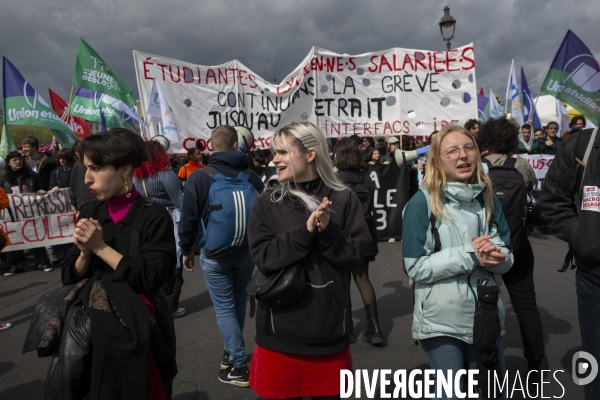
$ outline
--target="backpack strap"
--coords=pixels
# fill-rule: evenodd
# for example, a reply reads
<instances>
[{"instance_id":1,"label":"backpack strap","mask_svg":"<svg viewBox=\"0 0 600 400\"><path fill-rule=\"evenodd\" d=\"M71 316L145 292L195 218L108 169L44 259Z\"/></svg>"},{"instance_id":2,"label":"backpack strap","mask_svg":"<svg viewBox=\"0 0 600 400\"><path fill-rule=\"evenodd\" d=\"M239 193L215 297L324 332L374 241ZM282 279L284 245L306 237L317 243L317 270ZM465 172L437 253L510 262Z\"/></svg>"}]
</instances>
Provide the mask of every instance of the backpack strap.
<instances>
[{"instance_id":1,"label":"backpack strap","mask_svg":"<svg viewBox=\"0 0 600 400\"><path fill-rule=\"evenodd\" d=\"M511 156L507 156L506 160L504 161L503 166L511 168L515 168L517 160L516 158Z\"/></svg>"},{"instance_id":2,"label":"backpack strap","mask_svg":"<svg viewBox=\"0 0 600 400\"><path fill-rule=\"evenodd\" d=\"M139 218L138 220L133 222L132 227L133 231L131 236L129 252L129 256L133 258L139 255L140 249L140 239L141 223L143 220L143 218ZM153 204L153 199L145 196L141 196L144 202L143 206L143 210L144 210L148 207ZM142 212L143 217L143 211Z\"/></svg>"},{"instance_id":3,"label":"backpack strap","mask_svg":"<svg viewBox=\"0 0 600 400\"><path fill-rule=\"evenodd\" d=\"M441 249L441 243L438 230L436 226L437 221L435 216L432 211L431 215L430 213L430 218L431 230L434 241L434 246L433 253L438 253Z\"/></svg>"}]
</instances>

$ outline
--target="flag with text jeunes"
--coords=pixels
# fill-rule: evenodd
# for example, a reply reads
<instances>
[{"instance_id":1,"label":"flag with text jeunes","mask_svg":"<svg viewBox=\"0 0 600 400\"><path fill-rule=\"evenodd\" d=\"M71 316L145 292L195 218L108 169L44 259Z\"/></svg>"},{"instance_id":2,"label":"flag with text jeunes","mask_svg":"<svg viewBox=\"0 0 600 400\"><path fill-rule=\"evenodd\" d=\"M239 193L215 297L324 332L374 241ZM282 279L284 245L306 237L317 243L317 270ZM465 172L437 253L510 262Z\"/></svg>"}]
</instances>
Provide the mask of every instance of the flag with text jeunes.
<instances>
[{"instance_id":1,"label":"flag with text jeunes","mask_svg":"<svg viewBox=\"0 0 600 400\"><path fill-rule=\"evenodd\" d=\"M74 74L72 80L72 85L89 89L93 91L110 95L123 101L131 107L135 106L135 101L132 96L132 91L104 61L92 47L81 38L76 59Z\"/></svg>"}]
</instances>

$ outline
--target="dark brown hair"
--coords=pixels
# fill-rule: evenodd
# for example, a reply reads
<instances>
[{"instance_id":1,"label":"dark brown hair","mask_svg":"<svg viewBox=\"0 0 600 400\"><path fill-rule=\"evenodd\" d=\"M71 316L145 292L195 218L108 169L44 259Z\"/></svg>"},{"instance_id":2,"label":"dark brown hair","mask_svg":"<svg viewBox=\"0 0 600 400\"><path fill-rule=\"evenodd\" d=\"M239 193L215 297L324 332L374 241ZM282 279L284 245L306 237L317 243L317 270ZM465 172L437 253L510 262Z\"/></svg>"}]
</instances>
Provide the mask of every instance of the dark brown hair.
<instances>
[{"instance_id":1,"label":"dark brown hair","mask_svg":"<svg viewBox=\"0 0 600 400\"><path fill-rule=\"evenodd\" d=\"M351 138L343 138L336 143L334 147L334 165L341 171L360 169L364 166L364 163L357 144L355 140Z\"/></svg>"},{"instance_id":2,"label":"dark brown hair","mask_svg":"<svg viewBox=\"0 0 600 400\"><path fill-rule=\"evenodd\" d=\"M56 159L58 160L62 159L66 160L69 167L72 167L75 161L74 158L74 153L72 149L68 148L63 148L58 151Z\"/></svg>"},{"instance_id":3,"label":"dark brown hair","mask_svg":"<svg viewBox=\"0 0 600 400\"><path fill-rule=\"evenodd\" d=\"M145 161L149 159L143 140L139 135L126 128L115 128L107 131L86 136L81 142L80 155L88 158L96 166L103 166L110 165L116 168L128 165L131 165L134 169L138 167Z\"/></svg>"}]
</instances>

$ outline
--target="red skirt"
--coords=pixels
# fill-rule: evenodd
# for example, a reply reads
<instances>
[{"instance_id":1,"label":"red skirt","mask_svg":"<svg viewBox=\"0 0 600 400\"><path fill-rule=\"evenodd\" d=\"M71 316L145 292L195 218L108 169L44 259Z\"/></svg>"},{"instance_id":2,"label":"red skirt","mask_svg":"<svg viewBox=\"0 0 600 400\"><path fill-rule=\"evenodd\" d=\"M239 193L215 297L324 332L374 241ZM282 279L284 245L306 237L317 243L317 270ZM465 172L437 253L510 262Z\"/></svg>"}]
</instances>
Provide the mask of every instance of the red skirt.
<instances>
[{"instance_id":1,"label":"red skirt","mask_svg":"<svg viewBox=\"0 0 600 400\"><path fill-rule=\"evenodd\" d=\"M331 396L340 394L340 370L345 369L352 370L352 361L350 348L338 353L330 355L301 355L272 351L255 345L250 368L250 385L259 396L269 399L280 399L310 396Z\"/></svg>"}]
</instances>

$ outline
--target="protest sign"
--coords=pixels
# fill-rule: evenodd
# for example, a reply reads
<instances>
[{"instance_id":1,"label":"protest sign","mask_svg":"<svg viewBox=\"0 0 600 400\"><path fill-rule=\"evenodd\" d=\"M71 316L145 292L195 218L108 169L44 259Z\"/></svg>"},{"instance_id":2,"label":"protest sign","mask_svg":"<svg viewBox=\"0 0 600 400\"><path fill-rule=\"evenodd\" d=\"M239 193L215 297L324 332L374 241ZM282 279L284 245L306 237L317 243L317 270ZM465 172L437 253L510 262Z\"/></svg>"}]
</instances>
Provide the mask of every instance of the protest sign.
<instances>
[{"instance_id":1,"label":"protest sign","mask_svg":"<svg viewBox=\"0 0 600 400\"><path fill-rule=\"evenodd\" d=\"M402 211L410 199L409 180L411 169L407 167L401 170L393 163L389 165L379 165L369 166L365 169L371 178L375 186L374 201L374 211L373 216L378 233L378 241L386 241L391 238L398 239L402 239Z\"/></svg>"},{"instance_id":2,"label":"protest sign","mask_svg":"<svg viewBox=\"0 0 600 400\"><path fill-rule=\"evenodd\" d=\"M43 195L38 195L33 193L21 194L8 194L11 210L15 220L13 222L7 209L0 211L0 221L2 228L9 236L12 245L5 247L4 252L69 243L73 243L73 235L77 220L77 216L70 202L68 189L62 189L57 192L50 191Z\"/></svg>"},{"instance_id":3,"label":"protest sign","mask_svg":"<svg viewBox=\"0 0 600 400\"><path fill-rule=\"evenodd\" d=\"M538 181L537 185L535 189L541 190L543 186L545 178L549 168L553 161L555 156L553 155L533 155L521 154L518 156L527 160L535 171Z\"/></svg>"},{"instance_id":4,"label":"protest sign","mask_svg":"<svg viewBox=\"0 0 600 400\"><path fill-rule=\"evenodd\" d=\"M212 150L209 139L211 131L221 124L242 125L253 131L256 147L269 147L268 138L278 129L295 121L309 121L318 125L328 138L357 134L370 136L411 135L427 135L453 122L462 123L477 116L474 50L472 44L449 51L432 51L395 48L352 56L314 47L297 68L278 84L271 83L258 76L237 60L214 66L203 66L151 54L133 51L142 110L148 109L154 78L158 81L177 119L182 141L173 143L175 152L181 152L196 146ZM157 134L157 121L150 125L152 136Z\"/></svg>"}]
</instances>

